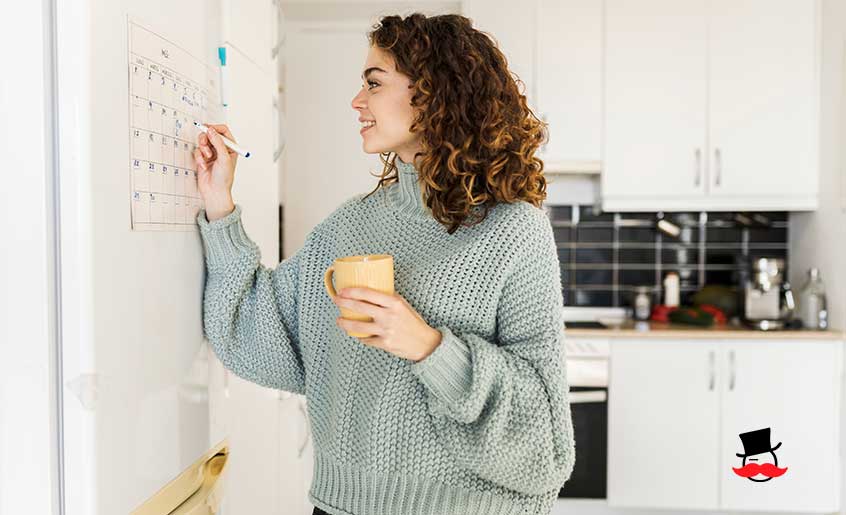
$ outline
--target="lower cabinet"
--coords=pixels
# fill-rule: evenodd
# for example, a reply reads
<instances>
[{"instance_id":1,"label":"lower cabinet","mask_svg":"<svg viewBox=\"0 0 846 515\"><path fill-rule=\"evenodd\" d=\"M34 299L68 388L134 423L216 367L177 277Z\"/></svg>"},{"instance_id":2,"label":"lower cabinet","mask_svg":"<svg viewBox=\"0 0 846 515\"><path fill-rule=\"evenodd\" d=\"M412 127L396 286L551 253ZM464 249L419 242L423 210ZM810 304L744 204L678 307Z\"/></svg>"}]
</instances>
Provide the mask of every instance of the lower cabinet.
<instances>
[{"instance_id":1,"label":"lower cabinet","mask_svg":"<svg viewBox=\"0 0 846 515\"><path fill-rule=\"evenodd\" d=\"M840 422L842 342L831 340L692 340L621 339L612 341L609 368L608 504L613 507L703 509L828 513L839 511L840 455ZM772 478L760 473L744 478L733 470L752 463L771 463L785 472Z\"/></svg>"},{"instance_id":2,"label":"lower cabinet","mask_svg":"<svg viewBox=\"0 0 846 515\"><path fill-rule=\"evenodd\" d=\"M608 502L610 506L631 507L711 509L718 508L719 430L719 394L716 377L712 371L716 368L716 349L714 345L704 345L693 342L668 342L613 340L609 364L608 417Z\"/></svg>"},{"instance_id":3,"label":"lower cabinet","mask_svg":"<svg viewBox=\"0 0 846 515\"><path fill-rule=\"evenodd\" d=\"M726 373L721 394L722 403L720 492L722 508L744 510L770 509L775 510L831 513L839 510L841 455L840 457L841 346L839 342L787 341L737 342L724 345L720 354ZM739 434L743 432L771 427L771 445L781 444L773 453L749 458L760 458L759 463L777 458L779 468L788 468L783 475L764 482L754 482L737 476L730 467L741 467L742 460L734 453L745 453Z\"/></svg>"}]
</instances>

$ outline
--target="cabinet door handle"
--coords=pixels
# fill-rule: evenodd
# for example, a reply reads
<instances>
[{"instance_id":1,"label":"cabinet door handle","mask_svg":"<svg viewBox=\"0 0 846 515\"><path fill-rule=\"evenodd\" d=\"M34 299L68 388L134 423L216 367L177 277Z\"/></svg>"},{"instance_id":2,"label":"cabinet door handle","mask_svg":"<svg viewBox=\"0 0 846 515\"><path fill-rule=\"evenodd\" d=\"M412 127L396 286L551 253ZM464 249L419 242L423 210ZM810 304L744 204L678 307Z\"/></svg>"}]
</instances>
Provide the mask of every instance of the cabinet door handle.
<instances>
[{"instance_id":1,"label":"cabinet door handle","mask_svg":"<svg viewBox=\"0 0 846 515\"><path fill-rule=\"evenodd\" d=\"M735 379L736 375L735 364L735 354L734 350L729 351L730 369L730 376L729 391L733 391L735 386Z\"/></svg>"},{"instance_id":2,"label":"cabinet door handle","mask_svg":"<svg viewBox=\"0 0 846 515\"><path fill-rule=\"evenodd\" d=\"M709 369L710 373L709 386L709 391L713 391L715 384L715 351L711 350L709 353Z\"/></svg>"},{"instance_id":3,"label":"cabinet door handle","mask_svg":"<svg viewBox=\"0 0 846 515\"><path fill-rule=\"evenodd\" d=\"M695 154L695 176L694 183L696 187L700 187L702 171L701 162L701 149L696 147Z\"/></svg>"},{"instance_id":4,"label":"cabinet door handle","mask_svg":"<svg viewBox=\"0 0 846 515\"><path fill-rule=\"evenodd\" d=\"M715 186L721 186L722 167L721 156L721 152L719 148L715 148L714 154L715 158Z\"/></svg>"}]
</instances>

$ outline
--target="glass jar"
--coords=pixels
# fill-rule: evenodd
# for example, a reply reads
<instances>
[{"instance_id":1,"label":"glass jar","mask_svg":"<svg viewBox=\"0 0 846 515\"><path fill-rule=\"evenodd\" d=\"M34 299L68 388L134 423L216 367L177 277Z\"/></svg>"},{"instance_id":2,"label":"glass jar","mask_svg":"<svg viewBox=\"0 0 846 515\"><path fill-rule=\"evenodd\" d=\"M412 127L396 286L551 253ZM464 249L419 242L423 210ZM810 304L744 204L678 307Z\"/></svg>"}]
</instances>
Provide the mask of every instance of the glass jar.
<instances>
[{"instance_id":1,"label":"glass jar","mask_svg":"<svg viewBox=\"0 0 846 515\"><path fill-rule=\"evenodd\" d=\"M824 330L828 328L828 321L825 289L818 268L811 268L808 272L808 279L800 292L799 301L799 309L803 327L810 330Z\"/></svg>"},{"instance_id":2,"label":"glass jar","mask_svg":"<svg viewBox=\"0 0 846 515\"><path fill-rule=\"evenodd\" d=\"M651 288L646 286L640 286L635 289L634 308L634 318L640 321L644 321L649 319L651 315Z\"/></svg>"}]
</instances>

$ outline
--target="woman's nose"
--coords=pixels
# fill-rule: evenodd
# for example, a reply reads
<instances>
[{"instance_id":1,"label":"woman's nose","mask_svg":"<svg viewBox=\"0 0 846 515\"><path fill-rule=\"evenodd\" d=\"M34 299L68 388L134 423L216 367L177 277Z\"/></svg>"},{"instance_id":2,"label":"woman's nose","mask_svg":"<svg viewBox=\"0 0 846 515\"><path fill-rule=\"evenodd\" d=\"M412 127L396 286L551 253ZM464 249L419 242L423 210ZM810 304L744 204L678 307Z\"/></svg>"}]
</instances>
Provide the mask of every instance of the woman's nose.
<instances>
[{"instance_id":1,"label":"woman's nose","mask_svg":"<svg viewBox=\"0 0 846 515\"><path fill-rule=\"evenodd\" d=\"M353 109L359 109L364 107L364 105L362 101L363 97L363 90L362 90L352 99L351 104Z\"/></svg>"}]
</instances>

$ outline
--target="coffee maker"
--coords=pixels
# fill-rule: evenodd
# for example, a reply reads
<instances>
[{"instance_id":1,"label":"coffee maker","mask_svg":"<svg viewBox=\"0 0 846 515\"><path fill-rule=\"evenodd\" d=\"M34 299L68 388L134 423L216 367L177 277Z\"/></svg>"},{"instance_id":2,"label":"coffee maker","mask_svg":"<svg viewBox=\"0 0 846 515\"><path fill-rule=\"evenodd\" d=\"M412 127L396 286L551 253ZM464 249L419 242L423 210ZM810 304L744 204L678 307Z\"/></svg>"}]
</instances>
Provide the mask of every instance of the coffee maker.
<instances>
[{"instance_id":1,"label":"coffee maker","mask_svg":"<svg viewBox=\"0 0 846 515\"><path fill-rule=\"evenodd\" d=\"M768 257L761 257L750 260L748 272L743 290L744 296L744 323L750 327L761 330L771 330L782 329L794 317L795 305L789 282L783 280L785 263L783 259Z\"/></svg>"}]
</instances>

